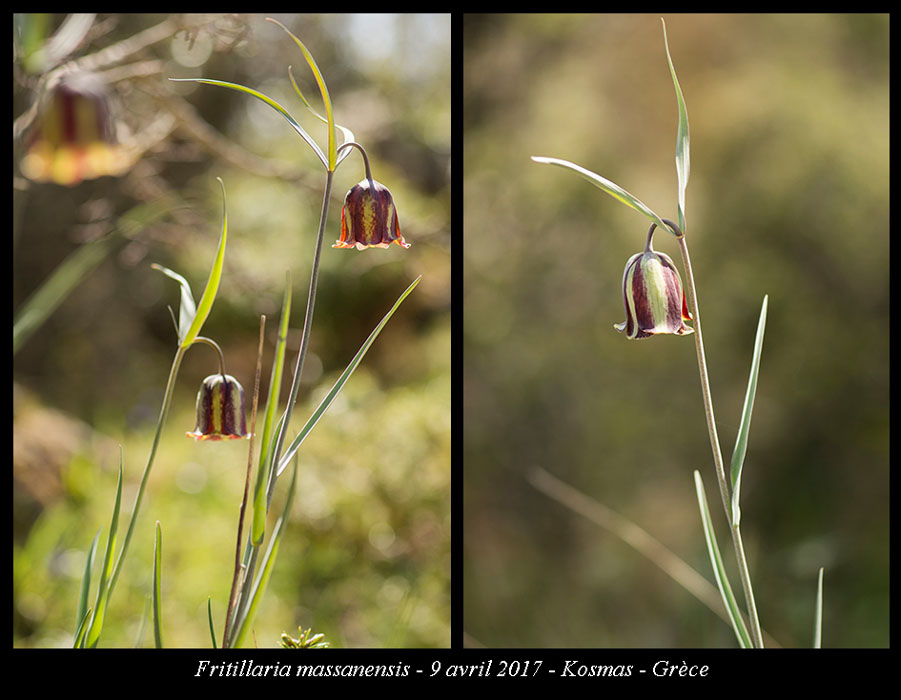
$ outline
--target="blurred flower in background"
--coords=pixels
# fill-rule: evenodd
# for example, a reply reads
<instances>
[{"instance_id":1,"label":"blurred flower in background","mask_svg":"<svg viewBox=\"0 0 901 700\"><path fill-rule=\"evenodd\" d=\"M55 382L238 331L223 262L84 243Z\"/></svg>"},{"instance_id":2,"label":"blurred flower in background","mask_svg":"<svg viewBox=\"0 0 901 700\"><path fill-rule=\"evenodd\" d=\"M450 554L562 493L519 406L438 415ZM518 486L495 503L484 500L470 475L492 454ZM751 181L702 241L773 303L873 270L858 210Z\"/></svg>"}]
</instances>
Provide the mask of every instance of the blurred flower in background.
<instances>
[{"instance_id":1,"label":"blurred flower in background","mask_svg":"<svg viewBox=\"0 0 901 700\"><path fill-rule=\"evenodd\" d=\"M110 175L119 175L127 169L129 161L117 143L112 105L106 85L96 74L88 72L76 72L64 76L40 97L39 113L26 138L26 152L21 163L22 173L31 180L70 186L85 180Z\"/></svg>"}]
</instances>

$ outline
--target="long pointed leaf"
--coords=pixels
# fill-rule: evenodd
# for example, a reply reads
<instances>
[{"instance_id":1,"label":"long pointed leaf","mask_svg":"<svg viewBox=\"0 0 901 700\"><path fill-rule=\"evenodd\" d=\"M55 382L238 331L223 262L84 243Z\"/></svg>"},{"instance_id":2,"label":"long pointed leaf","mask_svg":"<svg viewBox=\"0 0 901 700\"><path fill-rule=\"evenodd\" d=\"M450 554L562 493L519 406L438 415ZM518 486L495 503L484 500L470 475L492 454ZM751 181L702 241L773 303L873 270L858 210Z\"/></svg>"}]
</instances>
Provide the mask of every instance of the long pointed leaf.
<instances>
[{"instance_id":1,"label":"long pointed leaf","mask_svg":"<svg viewBox=\"0 0 901 700\"><path fill-rule=\"evenodd\" d=\"M104 616L108 600L108 584L113 562L113 556L115 548L121 502L123 475L123 461L120 447L120 459L116 498L107 542L94 612L85 640L86 645L91 648L96 647L101 633Z\"/></svg>"},{"instance_id":2,"label":"long pointed leaf","mask_svg":"<svg viewBox=\"0 0 901 700\"><path fill-rule=\"evenodd\" d=\"M532 160L539 163L554 165L572 170L614 198L641 213L653 221L665 231L669 231L675 234L662 220L659 216L636 197L621 187L601 176L569 161L550 157L532 156Z\"/></svg>"},{"instance_id":3,"label":"long pointed leaf","mask_svg":"<svg viewBox=\"0 0 901 700\"><path fill-rule=\"evenodd\" d=\"M233 635L233 642L229 646L237 649L243 641L251 625L263 593L265 590L276 559L285 523L289 515L295 492L297 471L296 462L282 512L273 529L273 533L261 565L260 572L254 584L253 589L245 609L236 619L237 630Z\"/></svg>"},{"instance_id":4,"label":"long pointed leaf","mask_svg":"<svg viewBox=\"0 0 901 700\"><path fill-rule=\"evenodd\" d=\"M738 641L742 648L751 648L753 645L733 593L721 556L714 532L702 479L699 472L695 469L694 476L698 502L709 555L718 587Z\"/></svg>"},{"instance_id":5,"label":"long pointed leaf","mask_svg":"<svg viewBox=\"0 0 901 700\"><path fill-rule=\"evenodd\" d=\"M740 522L740 493L741 475L743 464L746 454L749 431L757 384L760 360L765 329L768 299L766 294L762 304L756 335L749 379L742 414L731 461L732 499L732 522L737 527Z\"/></svg>"},{"instance_id":6,"label":"long pointed leaf","mask_svg":"<svg viewBox=\"0 0 901 700\"><path fill-rule=\"evenodd\" d=\"M822 620L823 598L823 589L824 569L820 567L818 577L818 587L815 610L814 638L813 647L818 649L821 648L822 636Z\"/></svg>"},{"instance_id":7,"label":"long pointed leaf","mask_svg":"<svg viewBox=\"0 0 901 700\"><path fill-rule=\"evenodd\" d=\"M678 182L678 211L679 225L683 232L687 231L684 213L685 209L685 193L690 175L689 128L687 110L681 88L677 78L668 45L665 23L661 17L663 28L666 54L677 98L679 119L677 134L676 152L675 156Z\"/></svg>"},{"instance_id":8,"label":"long pointed leaf","mask_svg":"<svg viewBox=\"0 0 901 700\"><path fill-rule=\"evenodd\" d=\"M324 123L328 125L328 120L315 111L303 94L294 78L291 65L288 70L290 80L296 92L311 113ZM341 125L336 123L335 128L341 131L344 137L343 143L348 143L354 141L354 135L351 130ZM336 165L341 163L350 153L352 149L345 149L337 159Z\"/></svg>"},{"instance_id":9,"label":"long pointed leaf","mask_svg":"<svg viewBox=\"0 0 901 700\"><path fill-rule=\"evenodd\" d=\"M212 648L217 648L217 644L214 626L211 605L211 598L208 597L208 618L210 634L211 636Z\"/></svg>"},{"instance_id":10,"label":"long pointed leaf","mask_svg":"<svg viewBox=\"0 0 901 700\"><path fill-rule=\"evenodd\" d=\"M313 138L306 132L288 111L274 100L259 91L237 84L219 80L196 78L168 78L174 82L196 82L230 88L253 96L267 104L281 114L308 145L313 149L323 166L328 167L328 161L320 148Z\"/></svg>"},{"instance_id":11,"label":"long pointed leaf","mask_svg":"<svg viewBox=\"0 0 901 700\"><path fill-rule=\"evenodd\" d=\"M161 537L161 529L159 521L157 521L155 531L152 595L153 609L154 637L156 648L162 648L161 595L161 552L162 548Z\"/></svg>"},{"instance_id":12,"label":"long pointed leaf","mask_svg":"<svg viewBox=\"0 0 901 700\"><path fill-rule=\"evenodd\" d=\"M199 302L193 319L181 342L182 347L188 347L197 336L209 314L216 296L221 278L226 247L227 233L227 216L225 190L223 181L217 177L222 191L223 205L223 225L216 257L212 266L206 286Z\"/></svg>"},{"instance_id":13,"label":"long pointed leaf","mask_svg":"<svg viewBox=\"0 0 901 700\"><path fill-rule=\"evenodd\" d=\"M335 130L335 125L331 101L325 81L312 55L300 39L277 20L268 17L265 19L282 27L291 37L302 51L303 55L313 73L320 90L325 108L328 127L328 153L327 166L330 171L334 171L337 164L336 152L337 148Z\"/></svg>"},{"instance_id":14,"label":"long pointed leaf","mask_svg":"<svg viewBox=\"0 0 901 700\"><path fill-rule=\"evenodd\" d=\"M284 295L278 336L271 375L261 443L260 457L253 503L253 517L251 533L251 541L257 545L261 543L264 535L268 500L266 496L270 479L271 463L271 451L274 445L272 424L278 407L284 364L292 298L291 278L289 273L286 280L286 287Z\"/></svg>"},{"instance_id":15,"label":"long pointed leaf","mask_svg":"<svg viewBox=\"0 0 901 700\"><path fill-rule=\"evenodd\" d=\"M196 314L196 306L190 286L187 280L181 275L159 264L153 263L151 268L159 271L178 282L180 286L180 298L179 315L177 327L179 345L186 336L192 322Z\"/></svg>"},{"instance_id":16,"label":"long pointed leaf","mask_svg":"<svg viewBox=\"0 0 901 700\"><path fill-rule=\"evenodd\" d=\"M73 648L83 648L84 644L85 636L87 629L87 625L93 610L92 608L88 608L85 612L76 630L74 641Z\"/></svg>"},{"instance_id":17,"label":"long pointed leaf","mask_svg":"<svg viewBox=\"0 0 901 700\"><path fill-rule=\"evenodd\" d=\"M310 418L285 451L281 458L275 476L281 475L305 438L328 408L363 358L370 347L399 306L418 284L421 279L421 274L403 293L375 328L326 396L319 405Z\"/></svg>"},{"instance_id":18,"label":"long pointed leaf","mask_svg":"<svg viewBox=\"0 0 901 700\"><path fill-rule=\"evenodd\" d=\"M88 607L88 601L91 578L91 573L97 545L101 531L99 528L87 553L85 569L83 575L78 608L76 615L76 619L75 646L77 647L79 638L83 633Z\"/></svg>"}]
</instances>

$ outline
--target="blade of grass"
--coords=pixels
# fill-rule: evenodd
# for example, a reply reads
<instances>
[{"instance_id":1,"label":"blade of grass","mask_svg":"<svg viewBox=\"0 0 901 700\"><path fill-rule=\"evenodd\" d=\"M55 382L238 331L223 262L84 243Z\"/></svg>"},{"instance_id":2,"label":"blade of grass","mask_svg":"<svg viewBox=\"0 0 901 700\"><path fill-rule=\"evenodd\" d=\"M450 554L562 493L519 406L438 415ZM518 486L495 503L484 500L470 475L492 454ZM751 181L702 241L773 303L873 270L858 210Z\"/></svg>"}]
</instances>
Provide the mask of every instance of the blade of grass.
<instances>
[{"instance_id":1,"label":"blade of grass","mask_svg":"<svg viewBox=\"0 0 901 700\"><path fill-rule=\"evenodd\" d=\"M251 625L260 601L268 583L277 555L285 523L290 513L296 486L297 465L295 460L294 468L286 499L281 513L276 523L266 552L261 563L261 567L245 609L239 612L235 627L237 631L232 634L233 641L227 645L233 648L238 648L242 643Z\"/></svg>"},{"instance_id":2,"label":"blade of grass","mask_svg":"<svg viewBox=\"0 0 901 700\"><path fill-rule=\"evenodd\" d=\"M601 176L569 161L552 157L532 156L532 160L539 163L554 165L572 170L614 198L641 213L653 221L665 231L669 231L676 235L669 226L665 224L660 217L636 197L621 187Z\"/></svg>"},{"instance_id":3,"label":"blade of grass","mask_svg":"<svg viewBox=\"0 0 901 700\"><path fill-rule=\"evenodd\" d=\"M159 521L157 521L155 531L153 574L152 595L154 634L155 648L162 648L161 607L161 550L162 546L161 541L161 529Z\"/></svg>"},{"instance_id":4,"label":"blade of grass","mask_svg":"<svg viewBox=\"0 0 901 700\"><path fill-rule=\"evenodd\" d=\"M88 602L92 567L97 545L101 531L99 528L87 553L85 569L83 575L78 608L76 615L76 619L75 646L78 647L78 641L81 635L80 631L84 629L86 615L88 608Z\"/></svg>"},{"instance_id":5,"label":"blade of grass","mask_svg":"<svg viewBox=\"0 0 901 700\"><path fill-rule=\"evenodd\" d=\"M678 222L683 234L686 230L686 225L684 213L685 209L685 195L690 173L690 161L689 146L690 142L687 110L682 91L678 81L670 53L667 39L665 22L662 18L666 55L677 98L679 116L675 157L678 181Z\"/></svg>"},{"instance_id":6,"label":"blade of grass","mask_svg":"<svg viewBox=\"0 0 901 700\"><path fill-rule=\"evenodd\" d=\"M401 295L390 310L382 319L358 351L339 378L286 450L280 460L276 473L277 477L282 473L304 440L328 408L363 358L388 321L400 305L418 284L421 279L420 274Z\"/></svg>"},{"instance_id":7,"label":"blade of grass","mask_svg":"<svg viewBox=\"0 0 901 700\"><path fill-rule=\"evenodd\" d=\"M91 648L96 647L99 640L109 593L108 583L110 578L116 541L121 501L123 481L123 461L122 452L120 447L119 471L116 496L102 569L93 616L85 640L86 645Z\"/></svg>"},{"instance_id":8,"label":"blade of grass","mask_svg":"<svg viewBox=\"0 0 901 700\"><path fill-rule=\"evenodd\" d=\"M199 333L212 308L221 278L225 255L227 235L227 222L226 197L224 183L221 179L217 177L221 188L223 201L222 208L223 225L216 257L213 263L207 283L198 305L192 321L181 342L181 347L185 348L191 345Z\"/></svg>"},{"instance_id":9,"label":"blade of grass","mask_svg":"<svg viewBox=\"0 0 901 700\"><path fill-rule=\"evenodd\" d=\"M814 637L813 642L813 648L817 649L821 648L822 636L822 619L823 597L823 591L824 569L820 567L818 577L818 586L815 610Z\"/></svg>"},{"instance_id":10,"label":"blade of grass","mask_svg":"<svg viewBox=\"0 0 901 700\"><path fill-rule=\"evenodd\" d=\"M756 334L749 379L742 414L731 461L732 499L732 522L737 527L740 522L740 490L742 467L746 455L749 431L758 378L759 367L765 328L768 300L769 296L765 295L762 305Z\"/></svg>"},{"instance_id":11,"label":"blade of grass","mask_svg":"<svg viewBox=\"0 0 901 700\"><path fill-rule=\"evenodd\" d=\"M211 598L208 597L208 618L210 635L211 635L212 648L217 648L217 644L212 613L211 604Z\"/></svg>"},{"instance_id":12,"label":"blade of grass","mask_svg":"<svg viewBox=\"0 0 901 700\"><path fill-rule=\"evenodd\" d=\"M313 57L301 40L277 20L267 17L266 20L282 27L291 37L301 50L318 84L325 108L328 127L328 153L327 166L330 171L334 171L337 164L337 148L335 130L335 125L331 101L325 81Z\"/></svg>"},{"instance_id":13,"label":"blade of grass","mask_svg":"<svg viewBox=\"0 0 901 700\"><path fill-rule=\"evenodd\" d=\"M315 111L303 94L294 78L291 65L288 70L290 80L297 94L311 113L324 123L328 125L328 120ZM354 136L351 130L336 123L334 127L341 131L344 137L344 143L354 142ZM336 165L343 161L350 153L350 148L341 153L337 160Z\"/></svg>"},{"instance_id":14,"label":"blade of grass","mask_svg":"<svg viewBox=\"0 0 901 700\"><path fill-rule=\"evenodd\" d=\"M196 314L196 306L190 286L187 280L181 275L159 264L153 263L151 268L161 272L172 279L178 282L180 286L180 297L179 316L177 326L177 332L179 344L183 341L192 322Z\"/></svg>"},{"instance_id":15,"label":"blade of grass","mask_svg":"<svg viewBox=\"0 0 901 700\"><path fill-rule=\"evenodd\" d=\"M292 294L290 271L287 276L277 341L275 351L262 433L260 457L254 493L251 541L257 545L261 544L265 531L266 510L267 501L266 497L271 469L271 451L274 446L273 423L278 406L285 359L287 337L291 310Z\"/></svg>"},{"instance_id":16,"label":"blade of grass","mask_svg":"<svg viewBox=\"0 0 901 700\"><path fill-rule=\"evenodd\" d=\"M168 78L174 82L196 82L230 88L253 96L267 104L281 114L301 137L314 151L322 164L328 169L329 163L316 142L300 125L286 109L269 97L253 89L241 85L219 80L195 78Z\"/></svg>"},{"instance_id":17,"label":"blade of grass","mask_svg":"<svg viewBox=\"0 0 901 700\"><path fill-rule=\"evenodd\" d=\"M87 629L87 624L91 616L93 610L92 608L88 608L82 618L76 630L74 641L73 648L83 648L85 636Z\"/></svg>"},{"instance_id":18,"label":"blade of grass","mask_svg":"<svg viewBox=\"0 0 901 700\"><path fill-rule=\"evenodd\" d=\"M699 472L695 469L694 476L699 507L709 555L718 587L738 641L742 648L753 648L752 642L737 604L723 564L710 516L705 492L702 479Z\"/></svg>"},{"instance_id":19,"label":"blade of grass","mask_svg":"<svg viewBox=\"0 0 901 700\"><path fill-rule=\"evenodd\" d=\"M143 648L143 642L145 630L147 625L147 620L151 617L152 599L152 592L145 597L145 599L139 626L135 636L134 648L138 649Z\"/></svg>"},{"instance_id":20,"label":"blade of grass","mask_svg":"<svg viewBox=\"0 0 901 700\"><path fill-rule=\"evenodd\" d=\"M62 262L20 308L14 318L13 337L13 351L14 355L32 335L60 305L78 284L84 280L118 245L158 220L172 209L174 200L164 199L134 207L119 218L113 230L104 237L80 246Z\"/></svg>"}]
</instances>

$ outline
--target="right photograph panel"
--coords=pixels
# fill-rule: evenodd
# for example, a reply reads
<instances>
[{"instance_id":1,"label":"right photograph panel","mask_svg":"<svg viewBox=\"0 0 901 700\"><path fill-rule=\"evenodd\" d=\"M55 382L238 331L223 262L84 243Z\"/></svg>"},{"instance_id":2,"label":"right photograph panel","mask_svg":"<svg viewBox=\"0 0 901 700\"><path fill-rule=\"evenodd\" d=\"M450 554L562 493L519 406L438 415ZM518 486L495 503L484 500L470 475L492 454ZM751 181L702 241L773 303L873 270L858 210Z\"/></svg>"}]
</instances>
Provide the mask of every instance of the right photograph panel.
<instances>
[{"instance_id":1,"label":"right photograph panel","mask_svg":"<svg viewBox=\"0 0 901 700\"><path fill-rule=\"evenodd\" d=\"M885 647L889 645L889 20L888 14L720 15L465 15L463 19L464 246L463 645L472 648L585 648Z\"/></svg>"}]
</instances>

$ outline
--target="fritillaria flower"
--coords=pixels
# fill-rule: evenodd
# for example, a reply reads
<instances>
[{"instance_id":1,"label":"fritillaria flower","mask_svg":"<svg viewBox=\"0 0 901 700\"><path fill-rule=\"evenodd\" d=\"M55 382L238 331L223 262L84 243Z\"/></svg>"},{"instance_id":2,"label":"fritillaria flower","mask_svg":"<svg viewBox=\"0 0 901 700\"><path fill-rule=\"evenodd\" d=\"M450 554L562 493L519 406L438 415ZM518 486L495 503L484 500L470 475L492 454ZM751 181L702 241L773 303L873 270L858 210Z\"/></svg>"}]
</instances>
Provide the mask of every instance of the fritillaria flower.
<instances>
[{"instance_id":1,"label":"fritillaria flower","mask_svg":"<svg viewBox=\"0 0 901 700\"><path fill-rule=\"evenodd\" d=\"M92 73L79 72L65 76L43 96L37 116L26 138L26 151L21 163L22 173L31 180L42 182L53 182L67 186L75 185L86 179L121 174L128 165L121 148L116 142L115 129L108 92L102 80Z\"/></svg>"},{"instance_id":2,"label":"fritillaria flower","mask_svg":"<svg viewBox=\"0 0 901 700\"><path fill-rule=\"evenodd\" d=\"M387 248L393 242L405 248L410 247L401 234L396 210L390 190L368 177L353 187L346 195L341 217L341 237L332 247L337 248L355 248L362 250L371 247Z\"/></svg>"},{"instance_id":3,"label":"fritillaria flower","mask_svg":"<svg viewBox=\"0 0 901 700\"><path fill-rule=\"evenodd\" d=\"M195 430L186 435L198 440L240 439L249 437L246 427L244 404L244 390L240 383L232 376L220 373L209 376L204 380L198 393L196 402L197 422Z\"/></svg>"},{"instance_id":4,"label":"fritillaria flower","mask_svg":"<svg viewBox=\"0 0 901 700\"><path fill-rule=\"evenodd\" d=\"M623 293L626 321L614 325L617 331L626 333L628 339L646 338L656 334L688 335L695 331L684 322L691 320L679 274L671 258L665 254L654 251L650 245L655 224L648 233L648 242L645 250L630 257L626 264L623 279Z\"/></svg>"}]
</instances>

